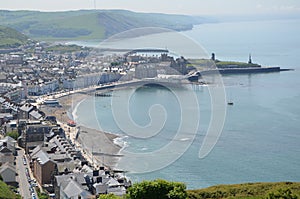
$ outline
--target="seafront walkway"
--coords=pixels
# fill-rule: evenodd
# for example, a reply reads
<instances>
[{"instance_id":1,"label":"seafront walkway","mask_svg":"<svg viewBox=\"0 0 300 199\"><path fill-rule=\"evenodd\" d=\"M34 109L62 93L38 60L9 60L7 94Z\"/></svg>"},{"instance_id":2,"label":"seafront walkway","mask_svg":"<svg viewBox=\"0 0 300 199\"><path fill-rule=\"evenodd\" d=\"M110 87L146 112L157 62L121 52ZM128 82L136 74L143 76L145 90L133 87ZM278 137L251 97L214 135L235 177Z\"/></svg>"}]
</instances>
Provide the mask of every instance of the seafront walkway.
<instances>
[{"instance_id":1,"label":"seafront walkway","mask_svg":"<svg viewBox=\"0 0 300 199\"><path fill-rule=\"evenodd\" d=\"M69 139L76 149L80 150L80 151L82 155L89 163L91 165L95 168L100 167L98 166L103 164L102 163L95 160L90 152L85 150L82 146L80 142L76 139L78 132L79 134L80 129L77 127L70 127L67 123L63 123L59 121L57 122L63 129L66 135L67 139Z\"/></svg>"}]
</instances>

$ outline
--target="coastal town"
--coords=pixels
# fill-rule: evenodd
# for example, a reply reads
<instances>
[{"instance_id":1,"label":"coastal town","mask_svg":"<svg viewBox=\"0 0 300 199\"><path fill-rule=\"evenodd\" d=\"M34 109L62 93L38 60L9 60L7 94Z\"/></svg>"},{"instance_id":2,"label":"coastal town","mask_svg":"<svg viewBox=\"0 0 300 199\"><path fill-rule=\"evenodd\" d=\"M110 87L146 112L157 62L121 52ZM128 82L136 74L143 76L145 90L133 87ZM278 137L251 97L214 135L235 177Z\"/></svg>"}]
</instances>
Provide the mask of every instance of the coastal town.
<instances>
[{"instance_id":1,"label":"coastal town","mask_svg":"<svg viewBox=\"0 0 300 199\"><path fill-rule=\"evenodd\" d=\"M125 177L124 172L114 170L110 165L103 162L97 162L92 153L83 149L78 137L80 127L73 121L68 119L67 110L55 98L61 102L63 96L71 95L83 89L119 80L121 71L99 73L99 68L95 67L95 64L108 67L109 60L92 60L88 62L82 61L87 57L88 51L84 48L74 52L63 53L44 50L48 44L33 43L18 48L2 49L0 57L1 63L0 103L1 117L1 138L0 175L5 183L14 187L16 192L24 198L38 198L43 195L54 198L94 198L102 194L112 193L116 195L124 195L131 182ZM65 115L58 117L57 113L48 111L52 109L64 110Z\"/></svg>"},{"instance_id":2,"label":"coastal town","mask_svg":"<svg viewBox=\"0 0 300 199\"><path fill-rule=\"evenodd\" d=\"M280 67L272 68L262 68L257 64L253 64L250 55L248 63L226 62L217 61L213 52L211 59L188 60L183 57L171 57L166 49L145 49L129 50L125 53L105 53L111 49L99 49L70 45L52 44L41 42L30 41L26 44L15 48L6 48L0 49L0 124L1 137L0 144L0 175L5 183L14 187L14 191L24 198L38 198L44 196L48 198L95 198L103 194L113 194L119 196L126 194L126 189L133 184L126 176L126 171L117 170L116 166L118 159L123 156L120 152L122 147L115 144L116 135L78 125L71 116L74 106L87 97L93 95L97 97L110 97L110 95L102 92L118 86L126 86L140 82L145 83L148 79L152 83L156 80L166 83L191 82L198 84L205 84L206 82L200 80L202 75L213 74L216 70L222 74L233 73L270 72L279 71Z\"/></svg>"},{"instance_id":3,"label":"coastal town","mask_svg":"<svg viewBox=\"0 0 300 199\"><path fill-rule=\"evenodd\" d=\"M0 199L231 199L235 198L260 199L300 199L300 77L300 11L300 1L290 0L254 0L202 1L196 0L154 1L102 1L98 0L84 1L53 0L49 1L26 0L0 1Z\"/></svg>"},{"instance_id":4,"label":"coastal town","mask_svg":"<svg viewBox=\"0 0 300 199\"><path fill-rule=\"evenodd\" d=\"M112 134L91 129L77 125L70 115L72 105L98 89L109 88L113 85L130 83L140 79L157 77L159 73L176 77L180 74L188 74L187 62L183 57L175 59L167 55L166 50L149 49L141 52L133 51L121 56L116 54L110 55L103 55L101 51L84 47L56 45L31 41L27 44L16 48L1 49L0 60L1 71L0 76L0 122L1 128L0 175L5 183L14 187L15 192L19 194L24 198L38 198L43 195L53 198L95 198L102 194L124 195L127 188L131 186L131 182L126 176L124 171L116 170L115 165L121 154L119 154L121 147L113 143L117 136ZM101 144L96 153L92 146L86 146L86 133L95 136ZM150 53L159 53L159 56L140 54L139 53Z\"/></svg>"}]
</instances>

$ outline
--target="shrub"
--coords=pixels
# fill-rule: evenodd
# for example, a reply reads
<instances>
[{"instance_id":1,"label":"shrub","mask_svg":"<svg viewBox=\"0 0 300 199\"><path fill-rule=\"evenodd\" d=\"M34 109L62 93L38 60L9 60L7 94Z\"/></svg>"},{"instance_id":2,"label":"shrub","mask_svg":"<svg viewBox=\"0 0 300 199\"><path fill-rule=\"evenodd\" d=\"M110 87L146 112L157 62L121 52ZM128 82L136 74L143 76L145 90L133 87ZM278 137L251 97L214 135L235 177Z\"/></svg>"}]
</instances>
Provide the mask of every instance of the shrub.
<instances>
[{"instance_id":1,"label":"shrub","mask_svg":"<svg viewBox=\"0 0 300 199\"><path fill-rule=\"evenodd\" d=\"M128 189L127 196L130 199L186 199L187 196L185 184L177 182L169 182L164 180L158 179L159 180L149 181L144 181L140 183L135 184L131 187Z\"/></svg>"},{"instance_id":2,"label":"shrub","mask_svg":"<svg viewBox=\"0 0 300 199\"><path fill-rule=\"evenodd\" d=\"M6 135L11 137L16 140L18 139L19 135L17 130L13 130L13 131L7 133Z\"/></svg>"},{"instance_id":3,"label":"shrub","mask_svg":"<svg viewBox=\"0 0 300 199\"><path fill-rule=\"evenodd\" d=\"M279 189L278 191L274 192L270 192L266 198L269 199L296 199L299 198L295 195L291 193L293 192L289 189Z\"/></svg>"},{"instance_id":4,"label":"shrub","mask_svg":"<svg viewBox=\"0 0 300 199\"><path fill-rule=\"evenodd\" d=\"M121 199L119 197L114 195L115 194L106 194L104 195L100 195L98 199Z\"/></svg>"}]
</instances>

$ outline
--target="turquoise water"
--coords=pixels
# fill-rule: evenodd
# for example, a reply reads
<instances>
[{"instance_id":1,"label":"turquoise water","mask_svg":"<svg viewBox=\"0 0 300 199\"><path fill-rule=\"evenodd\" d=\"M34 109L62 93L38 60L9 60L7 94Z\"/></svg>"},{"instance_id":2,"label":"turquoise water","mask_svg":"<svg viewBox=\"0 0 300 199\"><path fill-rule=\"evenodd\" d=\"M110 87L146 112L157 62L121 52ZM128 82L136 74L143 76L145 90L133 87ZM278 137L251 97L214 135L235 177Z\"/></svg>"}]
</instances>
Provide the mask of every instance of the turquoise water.
<instances>
[{"instance_id":1,"label":"turquoise water","mask_svg":"<svg viewBox=\"0 0 300 199\"><path fill-rule=\"evenodd\" d=\"M234 106L228 106L225 123L221 136L211 153L203 159L198 158L199 149L207 130L211 115L210 97L206 87L200 87L194 90L199 103L200 117L199 128L195 139L187 151L176 161L170 165L160 170L143 174L127 174L135 181L159 178L185 182L189 188L205 187L217 184L228 184L245 182L268 181L300 181L300 175L300 89L300 65L300 37L299 20L288 20L284 21L272 21L233 23L210 24L199 26L193 30L184 33L198 42L209 52L215 52L218 59L229 60L247 61L250 52L254 61L263 65L278 66L297 69L293 71L276 73L249 75L224 76L223 80L228 98L234 100ZM127 144L126 150L139 153L150 152L165 146L171 140L179 126L181 111L175 96L169 90L160 88L143 88L138 90L131 96L129 105L130 113L134 122L142 126L147 125L150 121L148 113L150 107L155 104L161 104L165 109L167 119L164 127L160 133L148 139L140 139L126 136L124 140ZM116 125L111 109L111 98L96 98L83 101L77 111L77 121L82 124L97 128L98 121L101 129L122 135L125 133ZM129 89L114 92L115 96L128 94L133 90ZM184 90L177 91L183 93L188 91ZM187 109L192 107L183 107Z\"/></svg>"}]
</instances>

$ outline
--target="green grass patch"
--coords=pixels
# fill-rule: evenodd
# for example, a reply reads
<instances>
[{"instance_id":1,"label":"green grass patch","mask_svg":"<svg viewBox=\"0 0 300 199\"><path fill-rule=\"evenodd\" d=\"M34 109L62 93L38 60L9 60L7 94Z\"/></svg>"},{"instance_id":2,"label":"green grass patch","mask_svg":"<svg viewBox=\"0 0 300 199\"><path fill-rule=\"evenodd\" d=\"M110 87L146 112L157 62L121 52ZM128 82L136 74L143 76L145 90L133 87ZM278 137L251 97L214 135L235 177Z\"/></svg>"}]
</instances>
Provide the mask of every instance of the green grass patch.
<instances>
[{"instance_id":1,"label":"green grass patch","mask_svg":"<svg viewBox=\"0 0 300 199\"><path fill-rule=\"evenodd\" d=\"M230 185L219 185L197 190L188 190L188 199L211 199L222 198L226 199L233 198L246 198L251 199L274 198L300 198L300 182L281 182L277 183L250 183ZM283 195L290 195L285 197ZM290 191L290 194L287 193Z\"/></svg>"},{"instance_id":2,"label":"green grass patch","mask_svg":"<svg viewBox=\"0 0 300 199\"><path fill-rule=\"evenodd\" d=\"M218 67L224 67L228 66L237 67L260 67L260 65L252 63L248 64L250 63L243 62L227 61L216 61L217 68Z\"/></svg>"},{"instance_id":3,"label":"green grass patch","mask_svg":"<svg viewBox=\"0 0 300 199\"><path fill-rule=\"evenodd\" d=\"M0 179L0 198L3 199L15 199L20 198L20 196L16 194L12 191L11 190L8 185L7 185L2 181Z\"/></svg>"},{"instance_id":4,"label":"green grass patch","mask_svg":"<svg viewBox=\"0 0 300 199\"><path fill-rule=\"evenodd\" d=\"M10 136L12 138L16 140L18 139L19 135L17 130L13 130L11 131L6 133L6 136Z\"/></svg>"},{"instance_id":5,"label":"green grass patch","mask_svg":"<svg viewBox=\"0 0 300 199\"><path fill-rule=\"evenodd\" d=\"M28 37L15 30L14 29L2 26L0 26L0 48L4 48L17 47L28 42Z\"/></svg>"},{"instance_id":6,"label":"green grass patch","mask_svg":"<svg viewBox=\"0 0 300 199\"><path fill-rule=\"evenodd\" d=\"M90 49L86 47L82 47L77 45L65 45L57 44L59 45L50 46L45 49L46 51L57 52L65 53L68 52L77 52L83 50L90 50Z\"/></svg>"}]
</instances>

